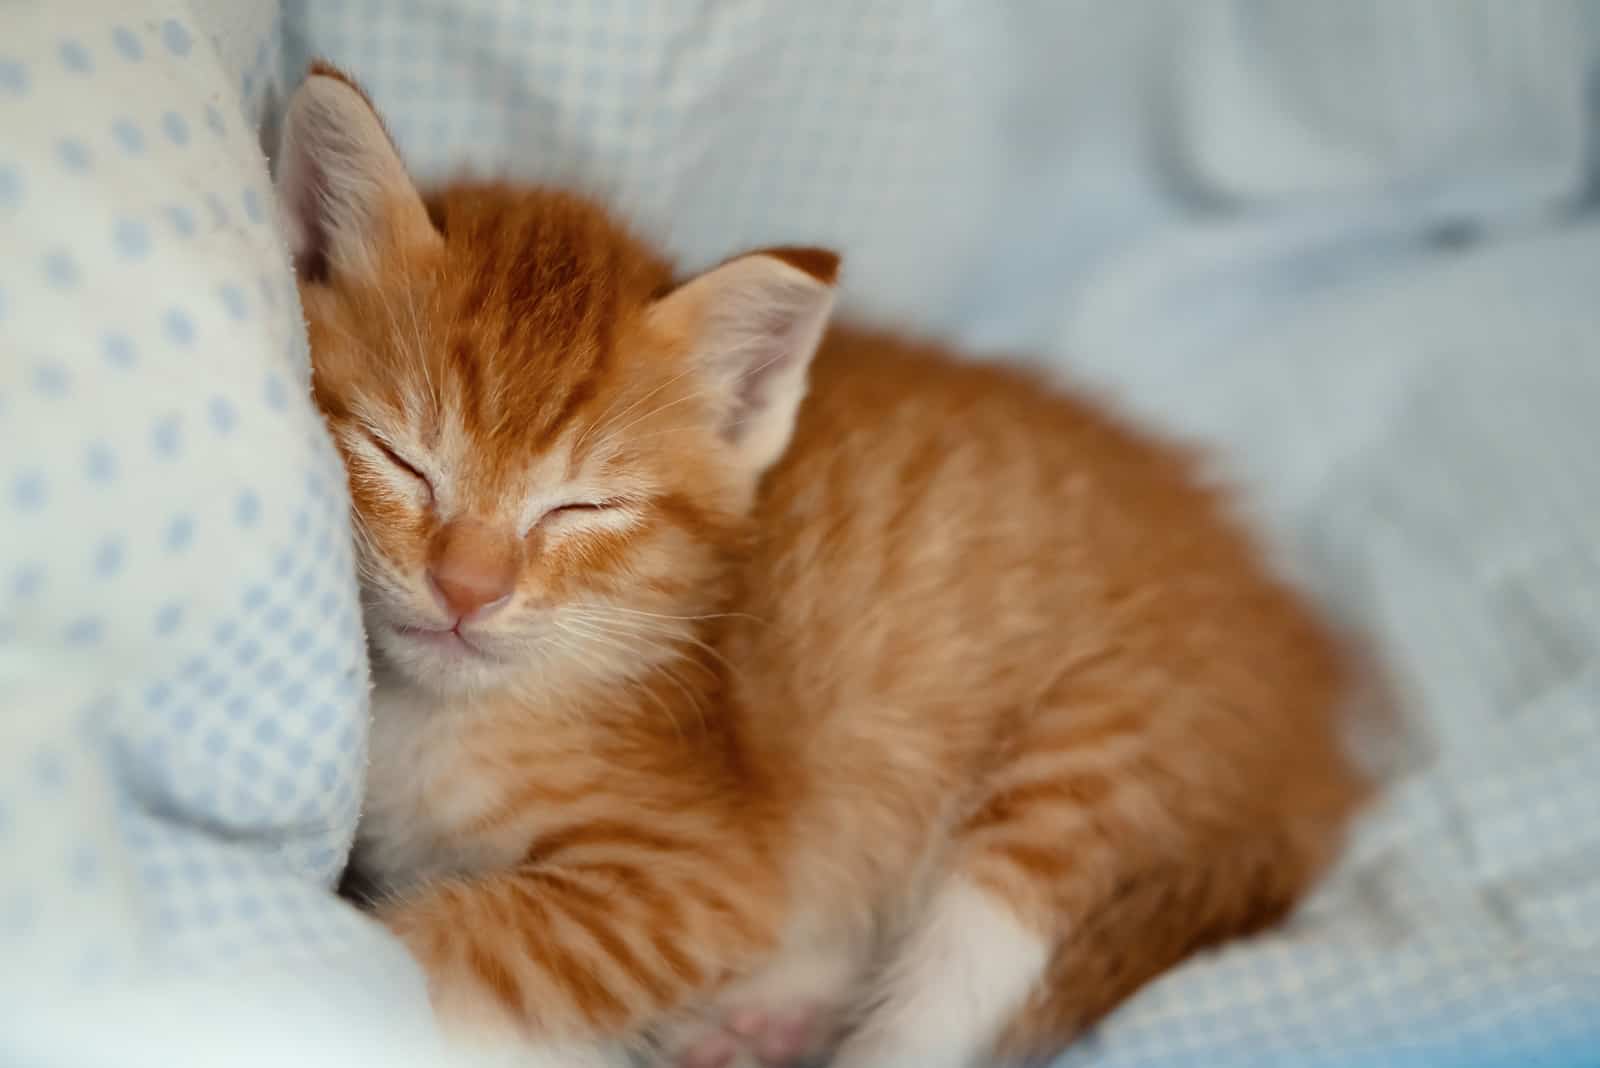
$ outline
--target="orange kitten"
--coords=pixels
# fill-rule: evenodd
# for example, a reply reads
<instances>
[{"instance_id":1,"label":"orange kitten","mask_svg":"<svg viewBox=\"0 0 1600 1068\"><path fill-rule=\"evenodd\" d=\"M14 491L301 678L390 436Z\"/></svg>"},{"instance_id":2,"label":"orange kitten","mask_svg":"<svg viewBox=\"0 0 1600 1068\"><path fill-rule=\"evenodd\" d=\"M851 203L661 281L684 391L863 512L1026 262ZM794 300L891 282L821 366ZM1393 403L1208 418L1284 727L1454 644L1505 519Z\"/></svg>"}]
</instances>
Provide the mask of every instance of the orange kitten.
<instances>
[{"instance_id":1,"label":"orange kitten","mask_svg":"<svg viewBox=\"0 0 1600 1068\"><path fill-rule=\"evenodd\" d=\"M422 961L443 1016L465 1031L545 1042L615 1039L709 1068L752 1056L778 1064L834 1046L838 1066L966 1066L1050 1051L1194 949L1279 919L1327 864L1364 789L1337 740L1348 670L1325 626L1268 569L1184 456L1017 372L955 363L936 349L827 325L837 259L815 249L753 252L678 285L664 261L587 200L545 189L463 183L420 197L365 97L335 70L317 67L290 103L278 180L303 276L318 399L349 465L376 682L370 778L356 861L386 895L379 913Z\"/></svg>"}]
</instances>

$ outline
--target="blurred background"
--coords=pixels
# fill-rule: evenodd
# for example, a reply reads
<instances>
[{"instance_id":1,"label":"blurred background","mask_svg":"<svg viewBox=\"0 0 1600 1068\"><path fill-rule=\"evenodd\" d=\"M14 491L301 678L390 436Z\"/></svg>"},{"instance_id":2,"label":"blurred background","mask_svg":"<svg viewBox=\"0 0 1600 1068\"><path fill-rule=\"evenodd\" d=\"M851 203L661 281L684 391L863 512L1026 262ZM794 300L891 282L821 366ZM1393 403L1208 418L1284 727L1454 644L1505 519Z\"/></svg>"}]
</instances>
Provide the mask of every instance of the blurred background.
<instances>
[{"instance_id":1,"label":"blurred background","mask_svg":"<svg viewBox=\"0 0 1600 1068\"><path fill-rule=\"evenodd\" d=\"M845 253L843 313L1044 367L1157 429L1205 445L1291 569L1378 648L1406 696L1412 736L1380 754L1397 778L1334 879L1285 931L1195 961L1153 986L1063 1058L1062 1065L1500 1063L1600 1064L1600 942L1600 429L1600 2L1590 0L375 0L24 5L0 44L0 210L48 186L57 210L1 216L8 249L45 248L60 235L46 221L131 203L154 220L178 201L234 168L263 192L278 113L311 56L326 56L366 85L417 176L432 181L463 173L557 182L604 196L692 270L743 248L787 242L829 245ZM215 982L213 1050L341 1049L340 1063L398 1063L401 1023L422 1015L403 963L360 942L327 894L355 817L364 708L353 684L320 705L346 738L325 772L291 780L316 817L287 851L285 806L234 804L226 771L213 792L179 793L150 823L172 833L171 857L218 856L290 897L306 888L295 936L189 908L181 864L113 885L106 938L162 915L189 966L243 985L254 1013L287 1004L296 1030L270 1029ZM217 225L201 279L242 257L276 319L262 346L304 379L303 334L281 245L250 192L243 209L261 233ZM71 422L31 373L0 361L0 414L13 467ZM49 297L0 305L0 337L18 353L29 307L56 346L89 294L53 276ZM338 481L308 407L293 448L239 452L233 467ZM38 618L20 581L0 589L0 695L16 695L26 627ZM173 349L163 405L198 371L168 313L140 358ZM0 536L0 565L50 552L61 528L17 522ZM28 925L36 961L54 961L82 903ZM278 573L240 541L222 541L223 583ZM140 156L139 187L57 144L75 126L99 159ZM148 773L188 743L148 747L149 720L115 720ZM158 144L197 153L202 121L230 146L201 170L158 154ZM148 112L149 147L111 134L110 100ZM353 605L338 550L318 556L318 581ZM95 175L74 186L27 180L30 143L41 166ZM338 535L340 496L316 490L302 509ZM158 84L182 87L183 141L160 113ZM36 629L29 655L89 656L81 646ZM158 848L132 838L100 844L134 870ZM329 641L357 672L359 634L352 617ZM165 475L159 493L207 495L216 481ZM159 1060L188 1024L129 1043ZM171 650L157 646L119 684L132 692ZM84 88L113 69L151 81ZM221 805L232 853L210 841ZM29 292L0 268L0 296ZM72 1063L119 1063L86 1047ZM229 359L257 343L227 334ZM273 969L294 949L293 982ZM107 797L137 779L115 773ZM40 1029L35 1053L62 1038Z\"/></svg>"}]
</instances>

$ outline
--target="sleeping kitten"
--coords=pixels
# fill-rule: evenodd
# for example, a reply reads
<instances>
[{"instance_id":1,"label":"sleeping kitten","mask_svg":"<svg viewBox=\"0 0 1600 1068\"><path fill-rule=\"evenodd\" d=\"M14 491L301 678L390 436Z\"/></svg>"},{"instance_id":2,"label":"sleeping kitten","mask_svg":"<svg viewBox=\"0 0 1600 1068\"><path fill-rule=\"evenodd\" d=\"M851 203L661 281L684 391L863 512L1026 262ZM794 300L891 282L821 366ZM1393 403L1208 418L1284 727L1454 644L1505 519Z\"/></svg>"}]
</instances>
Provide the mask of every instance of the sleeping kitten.
<instances>
[{"instance_id":1,"label":"sleeping kitten","mask_svg":"<svg viewBox=\"0 0 1600 1068\"><path fill-rule=\"evenodd\" d=\"M1184 456L1015 371L961 364L930 347L828 325L838 260L822 250L756 251L679 284L662 259L587 200L547 189L467 182L419 196L368 100L336 70L317 66L291 101L279 167L280 194L300 264L319 402L348 464L376 683L370 778L355 862L385 894L378 914L417 954L443 1017L465 1032L540 1042L611 1039L701 1068L831 1053L844 1068L968 1066L1050 1052L1187 953L1281 918L1330 860L1364 788L1337 740L1350 674L1327 629L1268 569Z\"/></svg>"}]
</instances>

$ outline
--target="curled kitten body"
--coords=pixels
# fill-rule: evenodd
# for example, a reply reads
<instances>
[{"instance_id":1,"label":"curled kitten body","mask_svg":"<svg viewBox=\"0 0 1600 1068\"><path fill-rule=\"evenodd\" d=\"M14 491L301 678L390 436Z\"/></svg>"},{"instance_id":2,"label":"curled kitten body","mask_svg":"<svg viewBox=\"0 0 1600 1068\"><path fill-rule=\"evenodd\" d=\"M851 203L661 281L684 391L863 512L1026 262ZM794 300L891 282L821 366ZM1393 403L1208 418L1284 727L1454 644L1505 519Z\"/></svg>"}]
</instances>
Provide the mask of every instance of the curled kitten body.
<instances>
[{"instance_id":1,"label":"curled kitten body","mask_svg":"<svg viewBox=\"0 0 1600 1068\"><path fill-rule=\"evenodd\" d=\"M932 347L828 325L837 260L821 250L778 249L741 256L679 285L664 262L590 201L552 190L473 182L418 195L368 101L337 72L318 67L292 99L278 178L298 258L314 359L314 390L349 469L376 680L370 783L356 860L381 893L379 913L419 957L442 1015L460 1029L543 1042L606 1039L707 1068L751 1058L779 1064L830 1049L841 1066L966 1065L1053 1049L1190 951L1273 921L1289 909L1331 858L1364 788L1337 737L1350 672L1330 633L1267 568L1183 455L1016 371L960 364Z\"/></svg>"}]
</instances>

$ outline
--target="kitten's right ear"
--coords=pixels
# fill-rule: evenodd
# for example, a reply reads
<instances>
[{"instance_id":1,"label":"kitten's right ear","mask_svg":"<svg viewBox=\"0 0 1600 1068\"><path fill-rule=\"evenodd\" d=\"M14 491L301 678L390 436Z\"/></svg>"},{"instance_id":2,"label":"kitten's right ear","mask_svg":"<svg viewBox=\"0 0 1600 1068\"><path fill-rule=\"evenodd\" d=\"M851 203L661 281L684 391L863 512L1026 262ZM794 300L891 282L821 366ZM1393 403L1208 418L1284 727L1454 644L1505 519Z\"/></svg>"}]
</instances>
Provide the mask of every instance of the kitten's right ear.
<instances>
[{"instance_id":1,"label":"kitten's right ear","mask_svg":"<svg viewBox=\"0 0 1600 1068\"><path fill-rule=\"evenodd\" d=\"M840 257L820 248L774 248L738 257L696 277L660 299L650 310L651 319L666 335L686 338L688 349L709 383L708 395L719 404L722 435L754 482L777 460L787 448L808 383L809 366L823 336L833 305Z\"/></svg>"},{"instance_id":2,"label":"kitten's right ear","mask_svg":"<svg viewBox=\"0 0 1600 1068\"><path fill-rule=\"evenodd\" d=\"M379 116L364 93L343 72L321 62L313 64L305 80L291 97L283 123L276 180L280 205L297 269L306 277L329 276L370 280L376 276L381 256L398 248L424 246L441 240Z\"/></svg>"}]
</instances>

